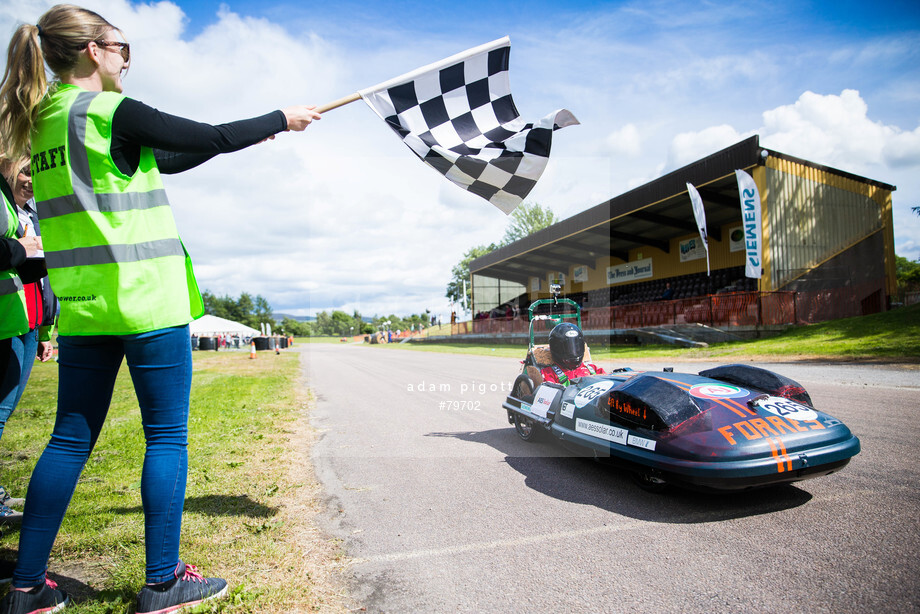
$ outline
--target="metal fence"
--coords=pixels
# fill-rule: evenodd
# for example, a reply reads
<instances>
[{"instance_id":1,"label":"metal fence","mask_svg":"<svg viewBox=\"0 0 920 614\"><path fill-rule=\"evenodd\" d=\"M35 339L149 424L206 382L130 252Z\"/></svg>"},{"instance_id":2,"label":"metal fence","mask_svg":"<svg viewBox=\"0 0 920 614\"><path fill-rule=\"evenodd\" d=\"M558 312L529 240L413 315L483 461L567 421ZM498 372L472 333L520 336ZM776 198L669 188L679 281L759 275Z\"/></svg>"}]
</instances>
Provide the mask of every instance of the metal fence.
<instances>
[{"instance_id":1,"label":"metal fence","mask_svg":"<svg viewBox=\"0 0 920 614\"><path fill-rule=\"evenodd\" d=\"M876 283L814 291L744 292L715 294L692 298L585 309L581 313L585 331L596 330L631 329L653 326L689 324L699 323L719 328L810 324L829 320L876 313L885 309L883 289ZM453 334L508 334L529 332L526 316L515 318L492 318L457 323Z\"/></svg>"}]
</instances>

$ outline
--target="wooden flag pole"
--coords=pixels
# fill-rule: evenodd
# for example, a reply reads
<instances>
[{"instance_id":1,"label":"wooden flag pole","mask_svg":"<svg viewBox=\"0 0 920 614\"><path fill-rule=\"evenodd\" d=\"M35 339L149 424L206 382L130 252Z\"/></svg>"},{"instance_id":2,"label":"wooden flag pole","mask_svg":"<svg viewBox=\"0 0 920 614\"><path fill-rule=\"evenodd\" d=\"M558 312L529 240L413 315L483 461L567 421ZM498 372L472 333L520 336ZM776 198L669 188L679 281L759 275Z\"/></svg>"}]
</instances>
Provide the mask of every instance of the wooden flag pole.
<instances>
[{"instance_id":1,"label":"wooden flag pole","mask_svg":"<svg viewBox=\"0 0 920 614\"><path fill-rule=\"evenodd\" d=\"M454 55L438 62L433 63L362 91L377 91L413 79L419 75L435 71L447 66L458 63L468 57L504 46L510 45L509 37L505 37ZM314 109L321 114L362 98L358 92L318 107Z\"/></svg>"},{"instance_id":2,"label":"wooden flag pole","mask_svg":"<svg viewBox=\"0 0 920 614\"><path fill-rule=\"evenodd\" d=\"M345 105L360 99L361 97L359 93L354 93L350 95L318 107L315 110L321 114L334 109Z\"/></svg>"}]
</instances>

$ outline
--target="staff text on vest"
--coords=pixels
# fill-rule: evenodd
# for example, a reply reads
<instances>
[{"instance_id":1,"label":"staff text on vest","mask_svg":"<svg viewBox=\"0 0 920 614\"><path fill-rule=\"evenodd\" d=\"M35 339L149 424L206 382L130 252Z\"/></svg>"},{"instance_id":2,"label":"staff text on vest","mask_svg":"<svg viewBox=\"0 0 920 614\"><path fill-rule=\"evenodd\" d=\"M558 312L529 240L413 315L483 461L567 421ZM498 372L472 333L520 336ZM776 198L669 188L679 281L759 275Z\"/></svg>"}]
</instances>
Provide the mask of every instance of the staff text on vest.
<instances>
[{"instance_id":1,"label":"staff text on vest","mask_svg":"<svg viewBox=\"0 0 920 614\"><path fill-rule=\"evenodd\" d=\"M66 167L66 149L63 145L33 154L32 159L32 174L34 175L46 170L52 169L58 166Z\"/></svg>"}]
</instances>

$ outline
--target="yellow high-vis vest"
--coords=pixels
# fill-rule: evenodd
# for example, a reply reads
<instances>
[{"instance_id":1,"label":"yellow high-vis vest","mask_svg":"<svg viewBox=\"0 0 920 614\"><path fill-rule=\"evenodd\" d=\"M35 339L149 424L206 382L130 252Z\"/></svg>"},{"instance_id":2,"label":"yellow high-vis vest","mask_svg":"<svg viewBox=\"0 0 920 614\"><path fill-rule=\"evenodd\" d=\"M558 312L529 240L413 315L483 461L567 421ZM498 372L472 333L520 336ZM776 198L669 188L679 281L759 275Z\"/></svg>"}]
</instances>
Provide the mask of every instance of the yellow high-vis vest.
<instances>
[{"instance_id":1,"label":"yellow high-vis vest","mask_svg":"<svg viewBox=\"0 0 920 614\"><path fill-rule=\"evenodd\" d=\"M6 339L21 335L29 331L28 315L23 285L15 269L0 270L0 339ZM19 221L14 204L7 199L6 195L0 192L0 200L2 200L2 210L0 210L0 233L4 238L15 239Z\"/></svg>"},{"instance_id":2,"label":"yellow high-vis vest","mask_svg":"<svg viewBox=\"0 0 920 614\"><path fill-rule=\"evenodd\" d=\"M110 156L113 113L125 96L111 92L91 92L72 85L59 84L44 98L32 135L32 180L50 283L60 302L59 333L66 335L132 334L186 324L203 314L204 307L189 257L180 238L151 148L142 147L138 170L131 176L123 175Z\"/></svg>"}]
</instances>

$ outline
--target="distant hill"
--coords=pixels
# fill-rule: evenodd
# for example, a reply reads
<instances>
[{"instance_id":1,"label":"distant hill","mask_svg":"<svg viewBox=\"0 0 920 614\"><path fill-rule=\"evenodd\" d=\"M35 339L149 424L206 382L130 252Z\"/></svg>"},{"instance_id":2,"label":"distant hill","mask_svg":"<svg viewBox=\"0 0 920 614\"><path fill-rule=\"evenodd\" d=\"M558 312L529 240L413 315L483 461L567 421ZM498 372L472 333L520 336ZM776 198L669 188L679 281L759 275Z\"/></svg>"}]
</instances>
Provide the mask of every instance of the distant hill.
<instances>
[{"instance_id":1,"label":"distant hill","mask_svg":"<svg viewBox=\"0 0 920 614\"><path fill-rule=\"evenodd\" d=\"M272 316L276 321L280 322L287 318L302 322L316 322L316 316L301 316L277 312L273 312Z\"/></svg>"},{"instance_id":2,"label":"distant hill","mask_svg":"<svg viewBox=\"0 0 920 614\"><path fill-rule=\"evenodd\" d=\"M316 322L316 316L300 316L277 312L273 312L272 317L279 323L287 318L302 322ZM362 316L362 320L367 323L373 322L374 317Z\"/></svg>"}]
</instances>

